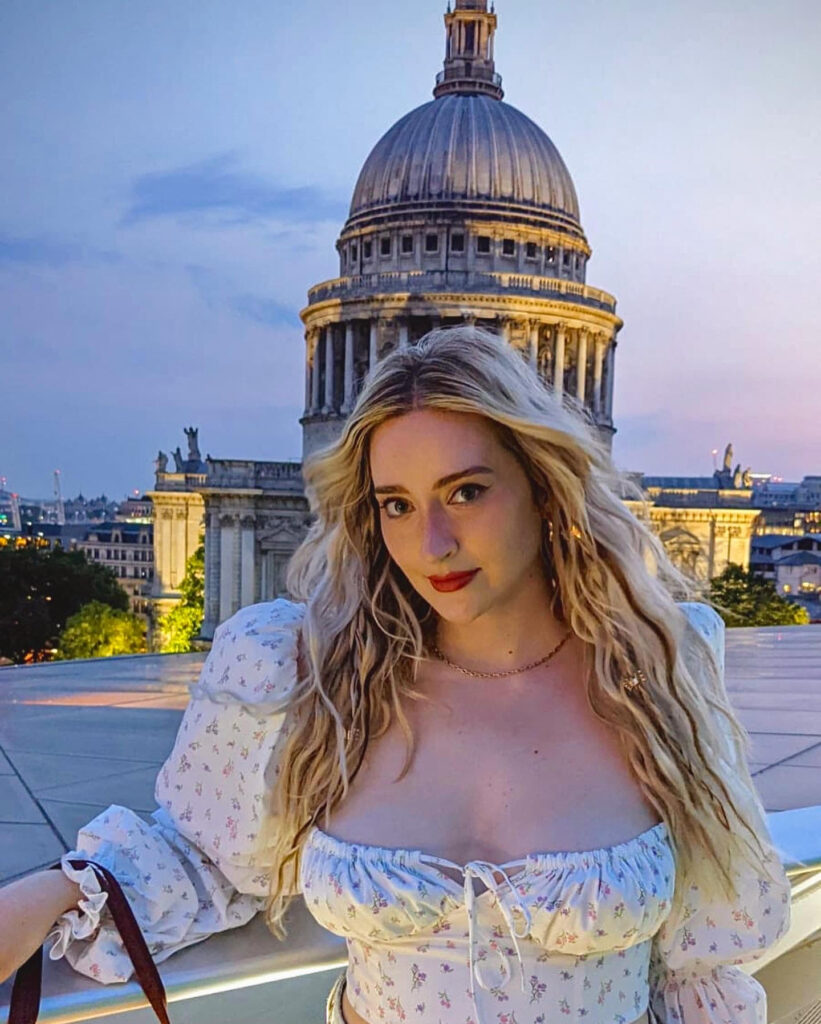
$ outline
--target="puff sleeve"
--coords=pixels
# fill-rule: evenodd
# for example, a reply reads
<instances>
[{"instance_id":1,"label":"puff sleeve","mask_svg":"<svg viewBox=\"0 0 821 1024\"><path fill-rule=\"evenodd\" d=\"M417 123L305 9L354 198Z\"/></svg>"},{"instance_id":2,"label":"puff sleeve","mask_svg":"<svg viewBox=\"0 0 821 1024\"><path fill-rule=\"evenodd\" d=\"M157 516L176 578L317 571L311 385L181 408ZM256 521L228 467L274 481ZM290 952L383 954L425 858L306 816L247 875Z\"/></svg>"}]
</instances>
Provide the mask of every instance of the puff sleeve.
<instances>
[{"instance_id":1,"label":"puff sleeve","mask_svg":"<svg viewBox=\"0 0 821 1024\"><path fill-rule=\"evenodd\" d=\"M80 885L83 895L77 908L62 915L49 935L51 960L65 956L75 970L104 983L127 981L133 970L91 867L77 872L67 861L80 855L105 865L119 881L157 963L212 934L247 923L264 905L270 879L256 847L266 793L278 770L275 749L294 727L284 708L297 679L298 632L305 606L280 599L244 608L217 629L212 646L183 717L173 747L156 780L155 797L159 805L149 824L129 809L113 804L79 831L76 849L65 854L61 862L64 872Z\"/></svg>"},{"instance_id":2,"label":"puff sleeve","mask_svg":"<svg viewBox=\"0 0 821 1024\"><path fill-rule=\"evenodd\" d=\"M754 874L742 864L735 875L740 899L733 904L706 901L695 884L690 885L681 912L666 919L652 940L649 978L651 1019L661 1024L767 1024L766 994L760 983L738 965L753 961L787 932L790 921L790 883L768 829L765 812L756 792L741 784L728 743L728 760L721 761L722 776L754 824L767 856L768 875ZM705 604L682 606L691 624L707 639L723 671L724 625L720 617Z\"/></svg>"}]
</instances>

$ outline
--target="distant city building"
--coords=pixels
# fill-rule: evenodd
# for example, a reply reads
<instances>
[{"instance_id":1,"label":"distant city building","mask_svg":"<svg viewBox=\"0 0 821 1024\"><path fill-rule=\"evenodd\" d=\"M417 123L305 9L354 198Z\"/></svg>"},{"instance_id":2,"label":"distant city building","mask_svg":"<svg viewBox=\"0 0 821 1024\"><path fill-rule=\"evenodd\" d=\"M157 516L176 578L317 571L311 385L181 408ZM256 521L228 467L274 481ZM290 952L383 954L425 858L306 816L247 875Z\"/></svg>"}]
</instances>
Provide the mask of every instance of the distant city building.
<instances>
[{"instance_id":1,"label":"distant city building","mask_svg":"<svg viewBox=\"0 0 821 1024\"><path fill-rule=\"evenodd\" d=\"M116 517L117 521L130 522L138 522L149 523L153 521L153 503L150 497L145 496L129 498L125 500L118 505Z\"/></svg>"},{"instance_id":2,"label":"distant city building","mask_svg":"<svg viewBox=\"0 0 821 1024\"><path fill-rule=\"evenodd\" d=\"M120 522L115 521L96 525L86 530L84 538L76 543L77 549L84 551L88 560L112 570L122 588L129 594L132 612L142 615L149 615L150 595L154 572L153 529L151 524Z\"/></svg>"},{"instance_id":3,"label":"distant city building","mask_svg":"<svg viewBox=\"0 0 821 1024\"><path fill-rule=\"evenodd\" d=\"M775 534L791 534L797 536L801 536L808 533L821 535L821 509L800 509L791 504L784 507L780 506L773 506L762 508L756 528L756 535Z\"/></svg>"},{"instance_id":4,"label":"distant city building","mask_svg":"<svg viewBox=\"0 0 821 1024\"><path fill-rule=\"evenodd\" d=\"M766 535L754 537L751 543L751 558L750 567L756 572L773 582L779 594L804 606L809 613L812 621L821 621L821 535L806 534L801 536L787 535Z\"/></svg>"},{"instance_id":5,"label":"distant city building","mask_svg":"<svg viewBox=\"0 0 821 1024\"><path fill-rule=\"evenodd\" d=\"M644 518L659 537L674 564L693 579L704 583L721 574L729 564L749 565L750 544L760 512L752 506L753 480L749 469L742 470L740 464L733 465L733 446L726 445L722 467L708 477L651 476L632 475L646 496L644 501L627 500L627 506L640 518Z\"/></svg>"},{"instance_id":6,"label":"distant city building","mask_svg":"<svg viewBox=\"0 0 821 1024\"><path fill-rule=\"evenodd\" d=\"M811 509L816 510L821 509L821 475L813 475L811 476L805 476L802 481L798 486L796 492L796 504L803 509Z\"/></svg>"},{"instance_id":7,"label":"distant city building","mask_svg":"<svg viewBox=\"0 0 821 1024\"><path fill-rule=\"evenodd\" d=\"M727 445L722 466L710 477L632 476L646 494L646 502L627 502L638 515L646 515L675 563L697 579L707 580L721 573L729 563L751 568L777 581L773 560L808 547L803 535L821 531L821 477L805 477L802 484L788 484L756 476L738 464L733 467L733 446Z\"/></svg>"},{"instance_id":8,"label":"distant city building","mask_svg":"<svg viewBox=\"0 0 821 1024\"><path fill-rule=\"evenodd\" d=\"M821 554L821 536L809 534L798 536L787 534L756 535L751 539L750 568L757 573L776 582L776 566L786 558L803 553Z\"/></svg>"}]
</instances>

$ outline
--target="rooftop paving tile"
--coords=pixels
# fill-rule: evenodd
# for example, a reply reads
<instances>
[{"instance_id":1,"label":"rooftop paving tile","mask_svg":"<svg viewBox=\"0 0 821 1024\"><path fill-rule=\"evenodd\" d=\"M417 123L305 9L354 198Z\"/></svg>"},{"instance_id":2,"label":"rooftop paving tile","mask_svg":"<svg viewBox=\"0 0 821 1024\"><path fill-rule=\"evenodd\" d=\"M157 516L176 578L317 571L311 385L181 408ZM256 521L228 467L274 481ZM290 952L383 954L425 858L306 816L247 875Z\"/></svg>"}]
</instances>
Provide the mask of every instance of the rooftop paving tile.
<instances>
[{"instance_id":1,"label":"rooftop paving tile","mask_svg":"<svg viewBox=\"0 0 821 1024\"><path fill-rule=\"evenodd\" d=\"M0 779L0 823L8 824L25 823L44 823L44 818L37 805L18 776L14 775L3 775Z\"/></svg>"}]
</instances>

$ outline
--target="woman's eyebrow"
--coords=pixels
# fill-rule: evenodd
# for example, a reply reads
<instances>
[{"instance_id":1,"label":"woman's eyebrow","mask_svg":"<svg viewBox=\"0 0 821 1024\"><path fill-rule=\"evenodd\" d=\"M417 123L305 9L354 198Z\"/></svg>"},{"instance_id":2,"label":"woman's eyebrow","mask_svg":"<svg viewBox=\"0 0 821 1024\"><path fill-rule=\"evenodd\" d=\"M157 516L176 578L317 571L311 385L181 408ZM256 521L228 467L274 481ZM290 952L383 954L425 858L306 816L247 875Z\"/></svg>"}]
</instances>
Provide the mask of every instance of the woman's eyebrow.
<instances>
[{"instance_id":1,"label":"woman's eyebrow","mask_svg":"<svg viewBox=\"0 0 821 1024\"><path fill-rule=\"evenodd\" d=\"M495 472L489 467L482 465L476 465L445 476L436 481L433 487L434 491L466 476L482 473L491 473ZM399 485L383 485L373 489L373 494L392 493L409 493L406 488Z\"/></svg>"}]
</instances>

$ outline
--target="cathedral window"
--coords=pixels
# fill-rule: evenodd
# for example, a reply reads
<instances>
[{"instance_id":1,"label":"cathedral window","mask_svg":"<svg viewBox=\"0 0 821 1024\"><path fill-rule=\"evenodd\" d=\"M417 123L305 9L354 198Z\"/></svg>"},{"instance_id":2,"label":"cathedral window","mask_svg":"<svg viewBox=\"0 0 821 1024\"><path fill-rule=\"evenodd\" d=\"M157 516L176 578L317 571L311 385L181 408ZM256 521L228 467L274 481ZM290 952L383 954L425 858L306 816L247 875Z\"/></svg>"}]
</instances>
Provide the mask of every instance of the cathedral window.
<instances>
[{"instance_id":1,"label":"cathedral window","mask_svg":"<svg viewBox=\"0 0 821 1024\"><path fill-rule=\"evenodd\" d=\"M477 241L477 253L482 254L489 254L491 250L491 246L490 244L491 240L489 236L478 236Z\"/></svg>"},{"instance_id":2,"label":"cathedral window","mask_svg":"<svg viewBox=\"0 0 821 1024\"><path fill-rule=\"evenodd\" d=\"M475 22L468 22L465 26L465 52L473 54L475 51Z\"/></svg>"},{"instance_id":3,"label":"cathedral window","mask_svg":"<svg viewBox=\"0 0 821 1024\"><path fill-rule=\"evenodd\" d=\"M547 261L551 263L555 262L556 256L556 248L552 246L548 246L546 249L546 255Z\"/></svg>"},{"instance_id":4,"label":"cathedral window","mask_svg":"<svg viewBox=\"0 0 821 1024\"><path fill-rule=\"evenodd\" d=\"M452 252L464 252L465 244L465 238L463 233L455 233L451 235L450 246Z\"/></svg>"},{"instance_id":5,"label":"cathedral window","mask_svg":"<svg viewBox=\"0 0 821 1024\"><path fill-rule=\"evenodd\" d=\"M425 251L428 253L436 253L439 249L439 238L437 234L426 234L425 239Z\"/></svg>"},{"instance_id":6,"label":"cathedral window","mask_svg":"<svg viewBox=\"0 0 821 1024\"><path fill-rule=\"evenodd\" d=\"M565 267L569 266L571 254L568 250L563 250L563 258L562 262Z\"/></svg>"},{"instance_id":7,"label":"cathedral window","mask_svg":"<svg viewBox=\"0 0 821 1024\"><path fill-rule=\"evenodd\" d=\"M412 235L403 235L401 242L401 250L403 254L413 254L414 248L414 241Z\"/></svg>"},{"instance_id":8,"label":"cathedral window","mask_svg":"<svg viewBox=\"0 0 821 1024\"><path fill-rule=\"evenodd\" d=\"M536 259L538 255L538 251L536 243L532 242L528 242L526 245L526 258L531 260Z\"/></svg>"},{"instance_id":9,"label":"cathedral window","mask_svg":"<svg viewBox=\"0 0 821 1024\"><path fill-rule=\"evenodd\" d=\"M351 248L350 253L352 262L356 261L358 257L358 247L355 242L351 244Z\"/></svg>"},{"instance_id":10,"label":"cathedral window","mask_svg":"<svg viewBox=\"0 0 821 1024\"><path fill-rule=\"evenodd\" d=\"M502 246L502 252L504 256L515 256L516 245L514 239L503 239Z\"/></svg>"},{"instance_id":11,"label":"cathedral window","mask_svg":"<svg viewBox=\"0 0 821 1024\"><path fill-rule=\"evenodd\" d=\"M372 241L364 241L363 244L363 258L367 260L372 259Z\"/></svg>"},{"instance_id":12,"label":"cathedral window","mask_svg":"<svg viewBox=\"0 0 821 1024\"><path fill-rule=\"evenodd\" d=\"M380 252L382 256L390 256L392 250L391 239L389 236L385 236L380 239Z\"/></svg>"}]
</instances>

